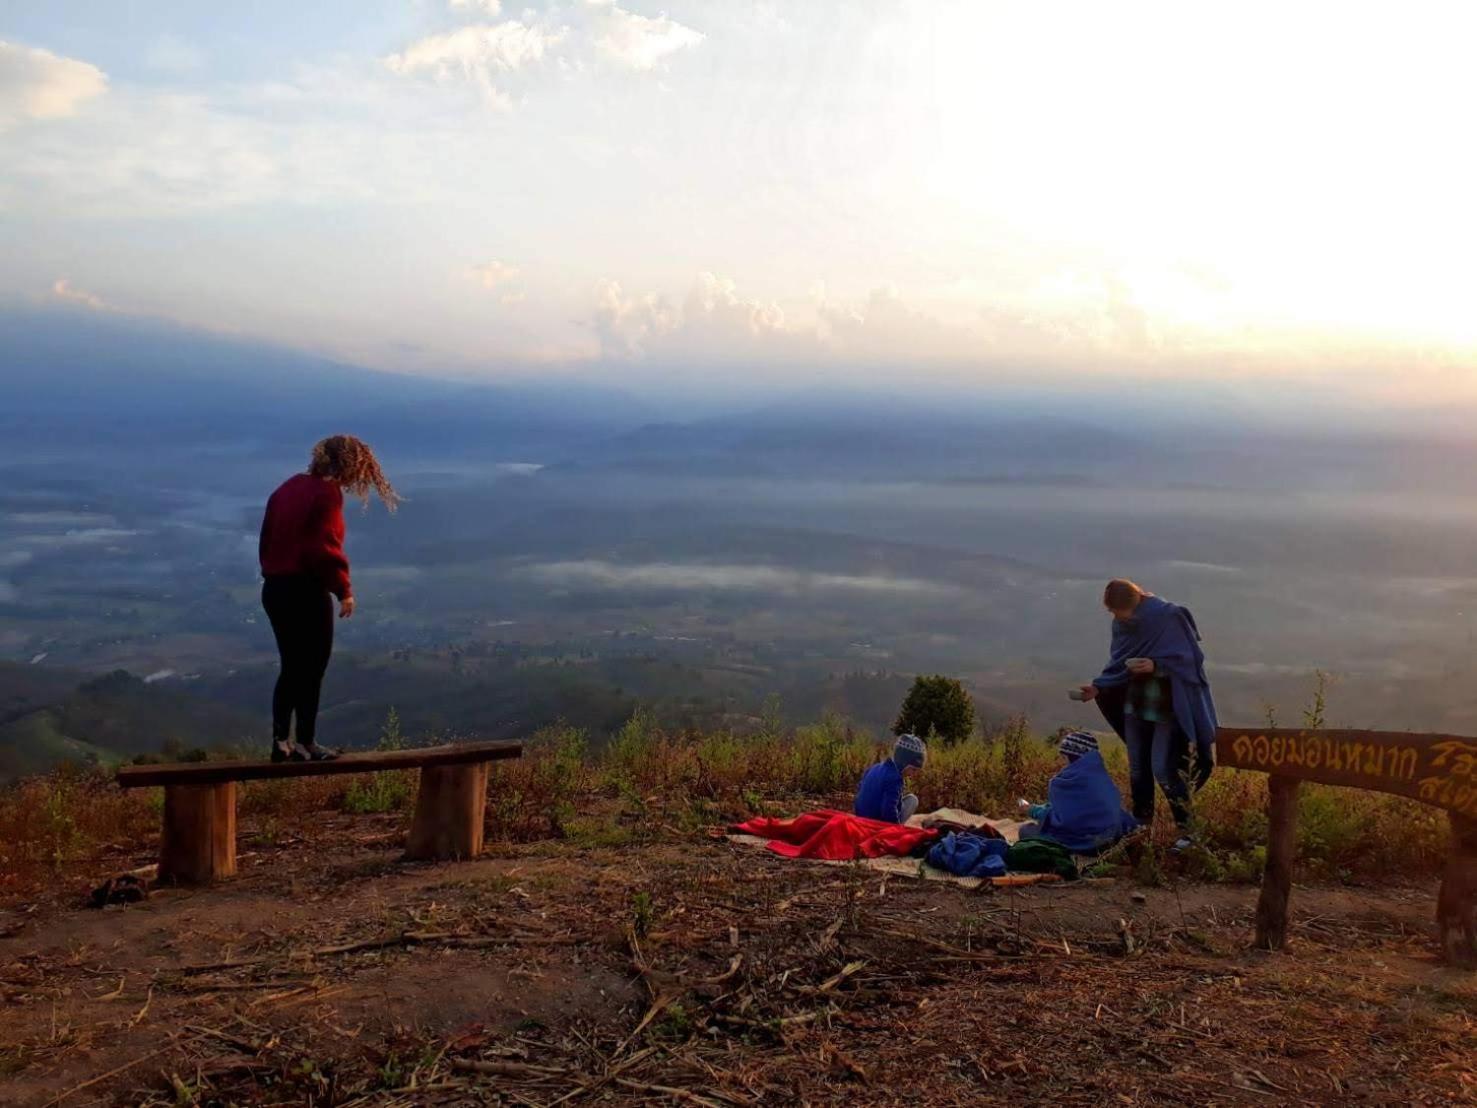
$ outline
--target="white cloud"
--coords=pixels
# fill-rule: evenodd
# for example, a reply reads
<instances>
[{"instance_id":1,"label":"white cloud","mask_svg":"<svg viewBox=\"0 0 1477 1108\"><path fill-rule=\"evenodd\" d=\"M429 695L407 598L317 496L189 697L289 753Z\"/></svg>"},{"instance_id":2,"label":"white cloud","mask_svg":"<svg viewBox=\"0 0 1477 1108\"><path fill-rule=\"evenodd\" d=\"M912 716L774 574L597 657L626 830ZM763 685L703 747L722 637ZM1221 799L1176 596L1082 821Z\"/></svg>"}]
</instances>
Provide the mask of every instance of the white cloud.
<instances>
[{"instance_id":1,"label":"white cloud","mask_svg":"<svg viewBox=\"0 0 1477 1108\"><path fill-rule=\"evenodd\" d=\"M663 298L651 294L641 297L627 297L620 283L613 280L606 280L597 287L593 323L603 353L615 356L630 356L643 354L652 341L679 328L682 322L681 312Z\"/></svg>"},{"instance_id":2,"label":"white cloud","mask_svg":"<svg viewBox=\"0 0 1477 1108\"><path fill-rule=\"evenodd\" d=\"M59 278L52 285L51 294L54 298L70 303L79 304L91 309L101 311L115 310L101 298L95 294L72 287L68 278Z\"/></svg>"},{"instance_id":3,"label":"white cloud","mask_svg":"<svg viewBox=\"0 0 1477 1108\"><path fill-rule=\"evenodd\" d=\"M86 62L60 56L49 51L0 40L0 127L24 119L52 119L74 115L82 103L102 93L107 88L107 78L103 71Z\"/></svg>"},{"instance_id":4,"label":"white cloud","mask_svg":"<svg viewBox=\"0 0 1477 1108\"><path fill-rule=\"evenodd\" d=\"M550 50L567 37L568 28L553 28L510 20L496 24L477 24L421 39L401 53L388 56L384 62L391 71L403 76L427 76L442 82L460 78L476 84L496 107L511 107L511 97L495 83L496 79L539 64Z\"/></svg>"},{"instance_id":5,"label":"white cloud","mask_svg":"<svg viewBox=\"0 0 1477 1108\"><path fill-rule=\"evenodd\" d=\"M488 291L497 291L500 304L510 305L523 302L526 298L526 293L519 279L521 272L520 267L494 260L485 263L468 267L468 277Z\"/></svg>"},{"instance_id":6,"label":"white cloud","mask_svg":"<svg viewBox=\"0 0 1477 1108\"><path fill-rule=\"evenodd\" d=\"M865 300L855 305L836 304L822 297L817 304L820 336L827 347L861 361L899 357L906 361L930 361L955 357L970 347L970 336L912 305L890 284L872 290Z\"/></svg>"},{"instance_id":7,"label":"white cloud","mask_svg":"<svg viewBox=\"0 0 1477 1108\"><path fill-rule=\"evenodd\" d=\"M403 77L428 77L442 83L460 80L476 85L495 107L511 108L513 99L507 86L512 75L536 69L547 60L556 60L561 73L595 72L597 60L634 72L650 72L675 53L703 42L705 35L664 15L648 17L625 9L613 0L586 0L582 5L556 5L540 16L530 9L519 20L474 23L417 40L404 50L383 59L389 69ZM449 0L453 11L495 17L501 12L501 0Z\"/></svg>"},{"instance_id":8,"label":"white cloud","mask_svg":"<svg viewBox=\"0 0 1477 1108\"><path fill-rule=\"evenodd\" d=\"M92 545L113 542L145 533L134 529L96 527L71 530L64 533L48 534L24 534L15 536L11 541L14 546L44 549Z\"/></svg>"},{"instance_id":9,"label":"white cloud","mask_svg":"<svg viewBox=\"0 0 1477 1108\"><path fill-rule=\"evenodd\" d=\"M656 563L620 564L597 560L572 560L534 565L521 572L554 585L612 589L736 590L793 594L810 591L837 590L869 593L946 596L959 593L958 586L903 577L808 572L792 568L763 565L680 563Z\"/></svg>"},{"instance_id":10,"label":"white cloud","mask_svg":"<svg viewBox=\"0 0 1477 1108\"><path fill-rule=\"evenodd\" d=\"M640 15L609 1L590 5L598 10L595 44L600 54L618 65L637 71L650 71L674 53L701 43L705 37L702 33L675 21L663 14L653 18Z\"/></svg>"},{"instance_id":11,"label":"white cloud","mask_svg":"<svg viewBox=\"0 0 1477 1108\"><path fill-rule=\"evenodd\" d=\"M608 280L598 287L592 322L604 356L681 363L699 360L769 366L864 364L890 360L910 363L955 359L968 349L972 336L913 307L888 285L877 289L857 304L830 301L822 289L814 298L813 311L795 317L777 303L742 295L733 279L705 272L698 275L680 305L660 295L628 296L618 282Z\"/></svg>"},{"instance_id":12,"label":"white cloud","mask_svg":"<svg viewBox=\"0 0 1477 1108\"><path fill-rule=\"evenodd\" d=\"M521 272L518 267L494 259L486 263L469 267L469 276L484 288L492 290L516 280Z\"/></svg>"},{"instance_id":13,"label":"white cloud","mask_svg":"<svg viewBox=\"0 0 1477 1108\"><path fill-rule=\"evenodd\" d=\"M0 210L111 218L185 217L201 211L274 204L301 205L359 203L387 197L432 203L474 156L466 147L463 121L444 106L406 97L400 83L373 60L360 69L301 68L290 81L245 85L217 85L207 92L120 87L67 127L25 127L7 137L0 161Z\"/></svg>"}]
</instances>

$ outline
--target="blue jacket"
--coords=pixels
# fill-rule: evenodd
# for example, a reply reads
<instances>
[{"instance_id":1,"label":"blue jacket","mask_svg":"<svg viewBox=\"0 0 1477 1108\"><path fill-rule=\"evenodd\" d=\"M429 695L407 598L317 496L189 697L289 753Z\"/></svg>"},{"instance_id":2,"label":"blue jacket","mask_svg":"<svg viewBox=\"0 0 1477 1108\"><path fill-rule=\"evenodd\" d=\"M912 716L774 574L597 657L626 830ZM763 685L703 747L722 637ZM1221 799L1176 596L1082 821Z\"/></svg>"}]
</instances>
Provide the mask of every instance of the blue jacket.
<instances>
[{"instance_id":1,"label":"blue jacket","mask_svg":"<svg viewBox=\"0 0 1477 1108\"><path fill-rule=\"evenodd\" d=\"M1139 826L1133 816L1123 809L1120 795L1098 751L1091 751L1068 763L1048 784L1048 803L1040 820L1039 837L1049 839L1076 853L1091 854L1106 848Z\"/></svg>"},{"instance_id":2,"label":"blue jacket","mask_svg":"<svg viewBox=\"0 0 1477 1108\"><path fill-rule=\"evenodd\" d=\"M900 805L903 792L903 774L893 760L889 758L872 766L864 775L859 785L854 802L854 814L860 817L892 823L900 823Z\"/></svg>"}]
</instances>

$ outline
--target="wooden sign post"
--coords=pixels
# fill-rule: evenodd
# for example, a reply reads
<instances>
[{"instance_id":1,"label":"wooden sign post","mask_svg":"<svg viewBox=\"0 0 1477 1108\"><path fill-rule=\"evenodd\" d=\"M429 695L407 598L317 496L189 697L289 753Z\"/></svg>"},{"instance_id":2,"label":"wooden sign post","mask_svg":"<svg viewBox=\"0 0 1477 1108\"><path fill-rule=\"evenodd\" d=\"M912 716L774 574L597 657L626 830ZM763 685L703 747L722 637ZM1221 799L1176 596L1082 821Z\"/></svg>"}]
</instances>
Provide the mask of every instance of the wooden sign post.
<instances>
[{"instance_id":1,"label":"wooden sign post","mask_svg":"<svg viewBox=\"0 0 1477 1108\"><path fill-rule=\"evenodd\" d=\"M1266 867L1256 917L1256 944L1263 949L1278 950L1286 944L1287 912L1295 854L1297 799L1300 781L1305 780L1395 794L1447 809L1452 826L1452 846L1438 899L1437 922L1443 953L1454 964L1477 966L1477 739L1453 736L1348 730L1248 729L1220 728L1217 733L1217 765L1270 773L1269 836Z\"/></svg>"}]
</instances>

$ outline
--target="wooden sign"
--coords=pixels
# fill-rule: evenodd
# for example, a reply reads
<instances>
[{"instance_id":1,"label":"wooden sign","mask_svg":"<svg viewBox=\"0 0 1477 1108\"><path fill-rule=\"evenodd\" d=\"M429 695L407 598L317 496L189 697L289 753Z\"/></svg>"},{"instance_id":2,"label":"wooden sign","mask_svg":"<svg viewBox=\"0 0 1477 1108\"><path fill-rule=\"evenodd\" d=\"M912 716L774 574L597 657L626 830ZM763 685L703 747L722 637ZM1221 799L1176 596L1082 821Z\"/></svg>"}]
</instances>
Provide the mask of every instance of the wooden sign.
<instances>
[{"instance_id":1,"label":"wooden sign","mask_svg":"<svg viewBox=\"0 0 1477 1108\"><path fill-rule=\"evenodd\" d=\"M1444 955L1454 964L1477 965L1477 740L1458 736L1346 730L1248 729L1218 728L1216 740L1217 765L1269 773L1269 837L1266 866L1256 917L1256 944L1272 951L1285 946L1296 837L1297 795L1302 780L1395 794L1449 810L1453 845L1438 898L1436 922Z\"/></svg>"},{"instance_id":2,"label":"wooden sign","mask_svg":"<svg viewBox=\"0 0 1477 1108\"><path fill-rule=\"evenodd\" d=\"M1246 729L1220 728L1217 733L1217 764L1297 779L1395 794L1477 818L1477 739L1444 735L1350 730Z\"/></svg>"}]
</instances>

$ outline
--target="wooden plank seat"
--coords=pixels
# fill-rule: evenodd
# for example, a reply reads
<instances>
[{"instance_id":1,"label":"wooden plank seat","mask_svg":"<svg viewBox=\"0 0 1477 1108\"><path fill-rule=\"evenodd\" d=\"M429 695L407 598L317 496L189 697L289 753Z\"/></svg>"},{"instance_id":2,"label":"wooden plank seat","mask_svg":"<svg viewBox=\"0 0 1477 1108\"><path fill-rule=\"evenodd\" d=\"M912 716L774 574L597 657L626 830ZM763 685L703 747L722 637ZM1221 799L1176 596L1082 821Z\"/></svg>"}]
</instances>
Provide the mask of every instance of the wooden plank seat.
<instances>
[{"instance_id":1,"label":"wooden plank seat","mask_svg":"<svg viewBox=\"0 0 1477 1108\"><path fill-rule=\"evenodd\" d=\"M522 756L522 745L515 742L484 742L402 750L349 753L330 761L309 762L234 761L128 766L117 771L116 781L122 788L165 787L158 880L187 884L206 884L236 873L236 801L238 781L380 772L416 768L421 771L416 807L405 854L410 859L424 860L473 858L481 852L488 766L491 761Z\"/></svg>"}]
</instances>

